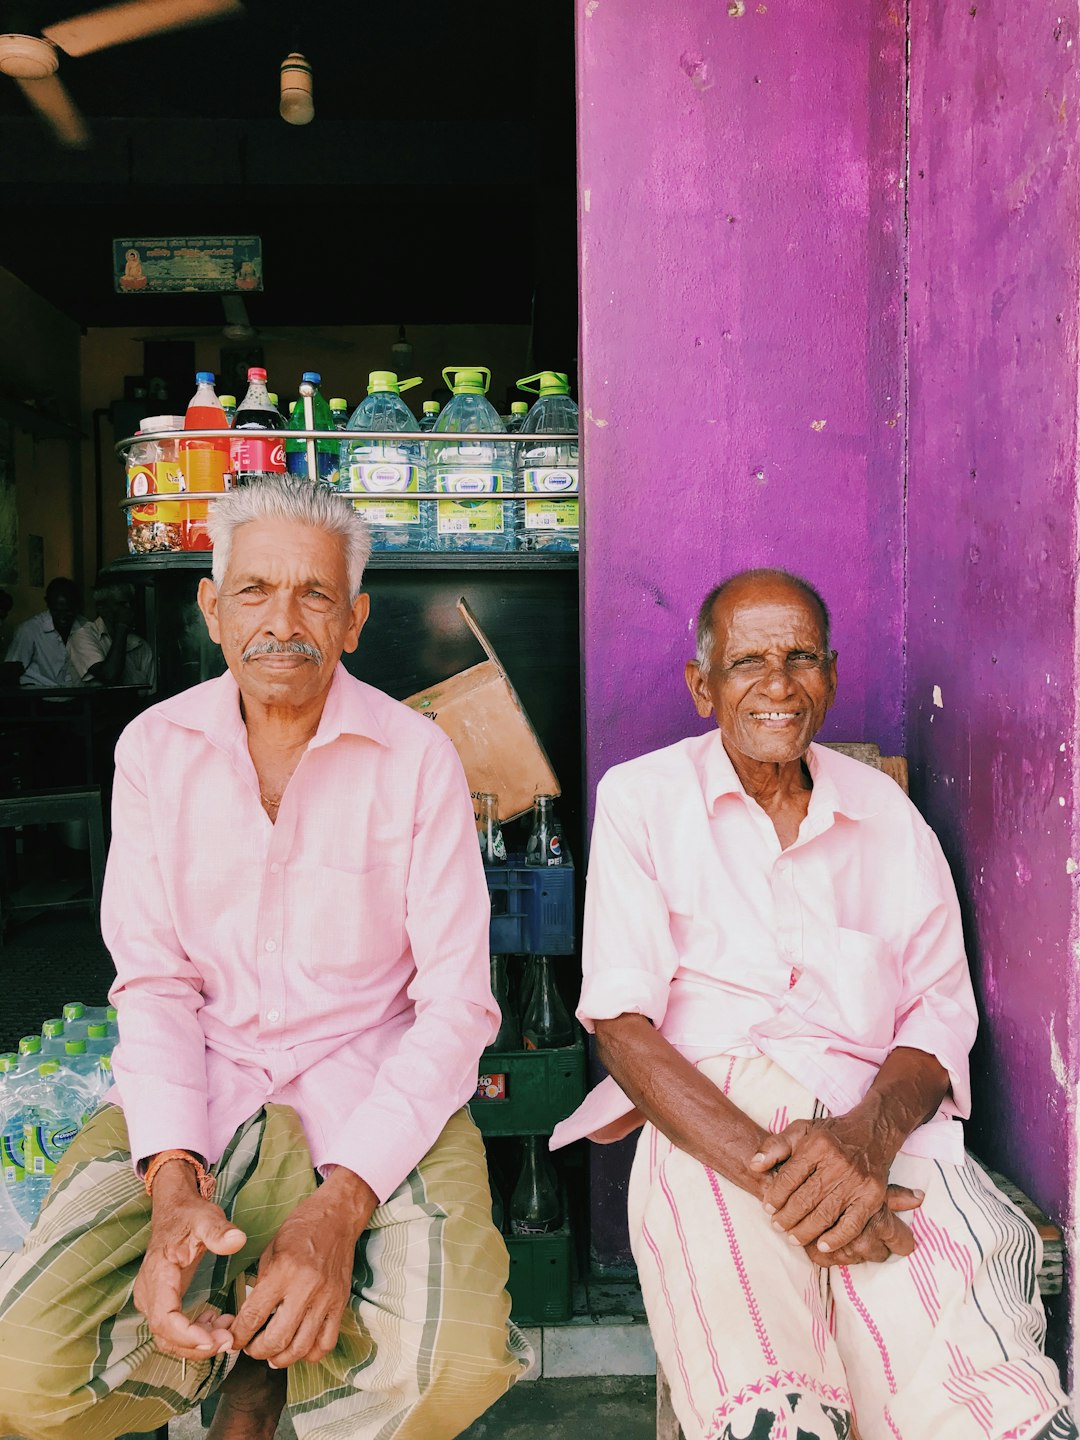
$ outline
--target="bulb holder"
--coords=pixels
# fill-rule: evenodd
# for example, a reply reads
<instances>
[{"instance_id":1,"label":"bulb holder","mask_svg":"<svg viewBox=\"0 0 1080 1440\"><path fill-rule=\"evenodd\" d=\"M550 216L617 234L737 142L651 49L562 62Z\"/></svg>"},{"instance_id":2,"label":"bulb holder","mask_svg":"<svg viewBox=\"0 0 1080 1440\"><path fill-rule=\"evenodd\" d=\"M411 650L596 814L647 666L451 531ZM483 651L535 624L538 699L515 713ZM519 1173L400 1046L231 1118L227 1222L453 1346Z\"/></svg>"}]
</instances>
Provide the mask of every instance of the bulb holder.
<instances>
[{"instance_id":1,"label":"bulb holder","mask_svg":"<svg viewBox=\"0 0 1080 1440\"><path fill-rule=\"evenodd\" d=\"M304 56L298 52L291 52L282 62L280 68L280 94L279 113L286 122L295 125L306 125L314 118L313 81L311 66Z\"/></svg>"}]
</instances>

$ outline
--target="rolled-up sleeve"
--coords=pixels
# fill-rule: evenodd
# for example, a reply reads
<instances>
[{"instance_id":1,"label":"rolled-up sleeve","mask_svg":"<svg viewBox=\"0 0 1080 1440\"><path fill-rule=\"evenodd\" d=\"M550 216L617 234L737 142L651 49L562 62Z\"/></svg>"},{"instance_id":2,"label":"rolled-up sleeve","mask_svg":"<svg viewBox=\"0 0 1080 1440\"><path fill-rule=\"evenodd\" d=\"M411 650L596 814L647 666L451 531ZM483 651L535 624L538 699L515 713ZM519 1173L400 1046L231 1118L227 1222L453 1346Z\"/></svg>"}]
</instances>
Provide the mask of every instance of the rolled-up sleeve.
<instances>
[{"instance_id":1,"label":"rolled-up sleeve","mask_svg":"<svg viewBox=\"0 0 1080 1440\"><path fill-rule=\"evenodd\" d=\"M406 890L406 926L416 971L407 990L415 1008L415 1019L395 1052L380 1065L372 1088L338 1132L323 1164L342 1164L365 1180L381 1201L387 1198L432 1147L448 1120L476 1091L480 1055L498 1032L499 1011L491 991L488 947L490 902L477 840L473 807L462 765L450 739L443 739L430 751L421 774Z\"/></svg>"},{"instance_id":2,"label":"rolled-up sleeve","mask_svg":"<svg viewBox=\"0 0 1080 1440\"><path fill-rule=\"evenodd\" d=\"M113 1060L114 1077L121 1098L135 1166L162 1149L183 1148L209 1158L205 1045L199 1014L203 1001L200 977L178 941L163 882L147 791L143 731L128 729L117 744L112 806L112 833L102 896L101 921L103 938L111 954L117 975L108 995L118 1013L119 1041Z\"/></svg>"},{"instance_id":3,"label":"rolled-up sleeve","mask_svg":"<svg viewBox=\"0 0 1080 1440\"><path fill-rule=\"evenodd\" d=\"M961 917L955 886L939 842L929 827L924 827L917 859L911 908L919 918L904 949L901 995L896 1009L893 1048L910 1047L933 1055L949 1073L952 1087L947 1109L964 1119L971 1114L969 1055L977 1030L977 1011L964 944Z\"/></svg>"},{"instance_id":4,"label":"rolled-up sleeve","mask_svg":"<svg viewBox=\"0 0 1080 1440\"><path fill-rule=\"evenodd\" d=\"M598 785L585 897L582 956L583 978L576 1016L590 1032L598 1020L614 1018L625 1013L642 1013L659 1027L666 1012L671 981L680 963L671 935L669 913L649 854L647 827L612 771Z\"/></svg>"}]
</instances>

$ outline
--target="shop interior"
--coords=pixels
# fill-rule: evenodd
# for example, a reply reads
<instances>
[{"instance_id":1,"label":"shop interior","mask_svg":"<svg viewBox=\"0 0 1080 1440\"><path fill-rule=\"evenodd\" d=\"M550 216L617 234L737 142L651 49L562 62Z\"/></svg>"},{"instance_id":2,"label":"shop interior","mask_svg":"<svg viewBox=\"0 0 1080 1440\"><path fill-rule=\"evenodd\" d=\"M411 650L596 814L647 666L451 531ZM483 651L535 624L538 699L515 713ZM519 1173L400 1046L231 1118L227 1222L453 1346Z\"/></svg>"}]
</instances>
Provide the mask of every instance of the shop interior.
<instances>
[{"instance_id":1,"label":"shop interior","mask_svg":"<svg viewBox=\"0 0 1080 1440\"><path fill-rule=\"evenodd\" d=\"M102 572L135 585L137 628L155 650L158 680L152 693L92 700L67 727L78 781L108 790L110 741L136 709L218 672L221 659L202 634L193 596L208 556L155 556L142 565L127 552L123 459L117 448L148 414L184 412L198 369L215 373L219 392L242 390L248 366L263 365L281 398L295 398L303 370L319 371L324 395L361 401L372 369L423 377L411 400L445 397L444 366L485 365L492 371L489 397L503 415L524 398L516 381L543 368L565 372L577 399L577 261L573 10L568 0L532 7L477 0L378 7L254 0L209 22L77 55L60 53L58 75L79 118L53 123L10 76L0 73L0 502L0 584L14 599L5 632L43 609L45 584L56 575L74 579L91 619L90 592ZM366 579L373 615L349 670L401 699L485 659L456 605L464 597L508 675L560 781L559 815L572 856L583 856L577 555L374 556ZM116 285L112 245L119 236L259 236L263 287L242 294L125 292ZM18 736L41 733L41 707L30 713L24 687L0 682L0 732L7 740L0 794L26 785ZM312 66L314 118L300 126L279 114L281 62L299 51ZM572 1153L564 1163L576 1277L588 1270L584 1162ZM25 6L19 18L31 37L89 7L54 0ZM563 956L557 980L571 1012L577 996L577 958ZM508 843L523 847L528 817L508 825ZM61 974L50 978L59 1000L71 987ZM37 770L31 784L70 783ZM70 145L71 126L83 128L86 143Z\"/></svg>"}]
</instances>

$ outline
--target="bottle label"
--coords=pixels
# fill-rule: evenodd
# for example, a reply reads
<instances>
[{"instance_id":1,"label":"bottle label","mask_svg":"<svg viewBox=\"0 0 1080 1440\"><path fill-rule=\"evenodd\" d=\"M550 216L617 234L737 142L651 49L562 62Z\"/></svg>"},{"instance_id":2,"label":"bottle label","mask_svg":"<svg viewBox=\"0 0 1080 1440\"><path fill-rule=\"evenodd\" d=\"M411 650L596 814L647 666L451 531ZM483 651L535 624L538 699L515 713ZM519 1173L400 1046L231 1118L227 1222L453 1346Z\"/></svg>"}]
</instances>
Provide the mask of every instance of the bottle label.
<instances>
[{"instance_id":1,"label":"bottle label","mask_svg":"<svg viewBox=\"0 0 1080 1440\"><path fill-rule=\"evenodd\" d=\"M578 472L567 468L549 467L528 468L523 471L524 491L532 493L549 493L562 494L578 492Z\"/></svg>"},{"instance_id":2,"label":"bottle label","mask_svg":"<svg viewBox=\"0 0 1080 1440\"><path fill-rule=\"evenodd\" d=\"M353 502L354 508L362 514L371 526L397 526L409 525L418 526L420 522L420 501L386 499L382 500L354 498Z\"/></svg>"},{"instance_id":3,"label":"bottle label","mask_svg":"<svg viewBox=\"0 0 1080 1440\"><path fill-rule=\"evenodd\" d=\"M284 443L281 439L261 438L256 434L240 431L235 433L232 448L233 469L238 473L285 473L285 458Z\"/></svg>"},{"instance_id":4,"label":"bottle label","mask_svg":"<svg viewBox=\"0 0 1080 1440\"><path fill-rule=\"evenodd\" d=\"M502 533L504 529L503 501L499 499L485 500L457 500L436 502L438 512L437 529L439 534L493 534Z\"/></svg>"},{"instance_id":5,"label":"bottle label","mask_svg":"<svg viewBox=\"0 0 1080 1440\"><path fill-rule=\"evenodd\" d=\"M10 1133L0 1137L0 1162L5 1183L13 1184L23 1180L25 1173L25 1135Z\"/></svg>"},{"instance_id":6,"label":"bottle label","mask_svg":"<svg viewBox=\"0 0 1080 1440\"><path fill-rule=\"evenodd\" d=\"M448 472L436 472L434 489L439 493L468 495L500 493L511 490L510 477L490 470L463 470Z\"/></svg>"},{"instance_id":7,"label":"bottle label","mask_svg":"<svg viewBox=\"0 0 1080 1440\"><path fill-rule=\"evenodd\" d=\"M417 466L410 464L381 461L372 463L358 462L350 463L347 468L347 488L354 493L382 494L393 493L415 493L419 490Z\"/></svg>"},{"instance_id":8,"label":"bottle label","mask_svg":"<svg viewBox=\"0 0 1080 1440\"><path fill-rule=\"evenodd\" d=\"M577 499L552 500L548 499L538 500L526 499L524 503L525 513L525 529L530 530L576 530L579 526L579 503Z\"/></svg>"},{"instance_id":9,"label":"bottle label","mask_svg":"<svg viewBox=\"0 0 1080 1440\"><path fill-rule=\"evenodd\" d=\"M486 1101L505 1100L507 1096L507 1077L505 1073L498 1073L494 1074L480 1074L474 1098L478 1101Z\"/></svg>"}]
</instances>

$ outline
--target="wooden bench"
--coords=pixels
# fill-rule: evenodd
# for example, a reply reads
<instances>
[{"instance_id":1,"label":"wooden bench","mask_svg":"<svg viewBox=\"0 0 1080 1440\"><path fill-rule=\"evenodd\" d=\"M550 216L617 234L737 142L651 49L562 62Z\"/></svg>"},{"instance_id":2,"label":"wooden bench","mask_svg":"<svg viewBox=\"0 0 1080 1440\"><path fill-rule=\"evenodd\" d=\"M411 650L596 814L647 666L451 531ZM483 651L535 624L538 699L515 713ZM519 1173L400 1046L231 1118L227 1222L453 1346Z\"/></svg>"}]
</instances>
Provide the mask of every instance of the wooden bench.
<instances>
[{"instance_id":1,"label":"wooden bench","mask_svg":"<svg viewBox=\"0 0 1080 1440\"><path fill-rule=\"evenodd\" d=\"M1061 1229L1012 1182L1001 1174L983 1165L992 1180L1035 1226L1043 1242L1043 1261L1037 1278L1040 1293L1044 1296L1061 1294L1063 1286L1064 1256L1064 1238ZM830 747L866 763L890 775L908 794L908 768L905 756L882 756L877 744L858 742L835 742ZM685 1440L672 1405L669 1384L658 1361L656 1375L656 1440Z\"/></svg>"}]
</instances>

